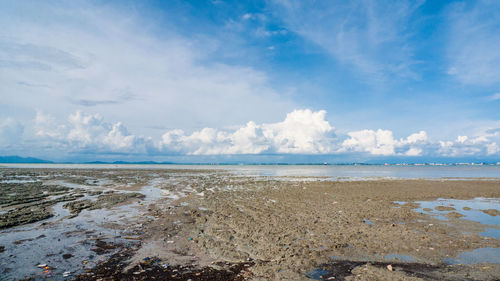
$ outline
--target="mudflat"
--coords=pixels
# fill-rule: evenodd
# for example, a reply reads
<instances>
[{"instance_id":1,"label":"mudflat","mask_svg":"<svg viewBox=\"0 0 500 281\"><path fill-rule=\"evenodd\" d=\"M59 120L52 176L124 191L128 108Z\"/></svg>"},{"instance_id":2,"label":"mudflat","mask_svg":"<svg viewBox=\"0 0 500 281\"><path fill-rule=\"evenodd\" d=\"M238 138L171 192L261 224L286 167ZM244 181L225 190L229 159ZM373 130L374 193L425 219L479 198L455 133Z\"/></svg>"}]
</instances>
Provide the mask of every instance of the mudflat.
<instances>
[{"instance_id":1,"label":"mudflat","mask_svg":"<svg viewBox=\"0 0 500 281\"><path fill-rule=\"evenodd\" d=\"M500 280L500 240L498 236L500 229L500 180L393 180L333 181L323 178L299 177L251 177L218 170L126 170L100 169L84 170L44 169L1 169L0 214L3 229L0 235L0 257L22 265L20 247L37 247L37 239L47 239L45 232L62 224L90 217L102 208L110 212L130 214L105 221L89 220L77 230L53 239L74 239L94 252L90 255L67 255L65 259L38 258L36 263L28 259L27 268L47 264L47 270L26 276L35 279L46 278L48 273L55 279L97 280L106 277L128 280L332 280ZM35 229L37 235L31 243L4 238ZM24 278L7 264L1 263L0 268L12 280ZM54 220L54 205L68 210L66 215ZM431 202L439 200L438 206L422 208L422 201ZM477 214L487 217L486 223L475 219ZM474 200L487 201L477 207ZM50 251L65 254L56 247Z\"/></svg>"}]
</instances>

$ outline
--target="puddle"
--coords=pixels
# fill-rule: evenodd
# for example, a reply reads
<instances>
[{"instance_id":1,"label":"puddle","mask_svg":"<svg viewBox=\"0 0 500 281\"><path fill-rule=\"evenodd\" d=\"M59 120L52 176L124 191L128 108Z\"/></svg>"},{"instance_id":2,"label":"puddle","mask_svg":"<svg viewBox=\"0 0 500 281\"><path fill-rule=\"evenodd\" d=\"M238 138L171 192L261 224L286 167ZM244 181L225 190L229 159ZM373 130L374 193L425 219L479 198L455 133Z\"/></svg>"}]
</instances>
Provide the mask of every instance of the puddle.
<instances>
[{"instance_id":1,"label":"puddle","mask_svg":"<svg viewBox=\"0 0 500 281\"><path fill-rule=\"evenodd\" d=\"M104 260L116 250L100 255L94 252L96 238L104 237L103 241L130 245L135 242L123 238L125 232L131 232L130 226L136 224L140 217L140 212L137 203L108 209L84 210L75 218L67 219L66 217L70 214L68 210L62 207L66 202L60 202L53 206L55 217L31 224L0 230L0 245L6 246L0 262L2 270L2 280L18 280L26 277L30 277L36 280L47 278L51 280L67 280L63 276L63 272L70 271L72 275L82 273L88 268L95 266L98 262ZM51 276L43 273L43 269L37 267L38 264L47 264L51 269ZM110 227L110 225L122 225L119 227Z\"/></svg>"},{"instance_id":2,"label":"puddle","mask_svg":"<svg viewBox=\"0 0 500 281\"><path fill-rule=\"evenodd\" d=\"M166 195L165 190L155 187L150 186L146 186L142 188L140 192L146 196L145 200L151 201L152 200L158 199L165 196Z\"/></svg>"},{"instance_id":3,"label":"puddle","mask_svg":"<svg viewBox=\"0 0 500 281\"><path fill-rule=\"evenodd\" d=\"M480 248L467 252L462 253L456 258L448 259L444 259L444 262L451 264L465 264L490 263L500 263L500 248L493 248L490 247L486 248Z\"/></svg>"},{"instance_id":4,"label":"puddle","mask_svg":"<svg viewBox=\"0 0 500 281\"><path fill-rule=\"evenodd\" d=\"M175 192L165 191L165 197L172 200L173 201L175 201L179 199L188 196L185 193L181 192Z\"/></svg>"},{"instance_id":5,"label":"puddle","mask_svg":"<svg viewBox=\"0 0 500 281\"><path fill-rule=\"evenodd\" d=\"M410 255L394 254L390 254L385 256L384 255L384 259L389 260L395 260L405 262L414 262L416 261L414 257Z\"/></svg>"},{"instance_id":6,"label":"puddle","mask_svg":"<svg viewBox=\"0 0 500 281\"><path fill-rule=\"evenodd\" d=\"M63 207L67 202L60 202L51 207L52 208L54 213L54 217L51 218L58 219L71 215L69 214L71 214L69 210Z\"/></svg>"},{"instance_id":7,"label":"puddle","mask_svg":"<svg viewBox=\"0 0 500 281\"><path fill-rule=\"evenodd\" d=\"M493 238L500 239L500 228L486 228L484 232L479 233L479 235L485 237L489 237Z\"/></svg>"},{"instance_id":8,"label":"puddle","mask_svg":"<svg viewBox=\"0 0 500 281\"><path fill-rule=\"evenodd\" d=\"M323 276L327 274L328 274L329 271L319 268L315 268L317 269L313 269L307 272L306 275L308 278L316 280L323 280Z\"/></svg>"},{"instance_id":9,"label":"puddle","mask_svg":"<svg viewBox=\"0 0 500 281\"><path fill-rule=\"evenodd\" d=\"M32 183L37 182L39 181L35 179L25 180L12 179L8 180L1 180L0 183Z\"/></svg>"},{"instance_id":10,"label":"puddle","mask_svg":"<svg viewBox=\"0 0 500 281\"><path fill-rule=\"evenodd\" d=\"M375 224L368 219L363 219L363 222L371 226L375 226Z\"/></svg>"},{"instance_id":11,"label":"puddle","mask_svg":"<svg viewBox=\"0 0 500 281\"><path fill-rule=\"evenodd\" d=\"M500 208L500 199L496 198L476 198L468 200L446 199L440 198L435 201L417 201L414 203L419 203L420 207L415 209L416 212L430 215L442 220L448 220L447 214L454 212L464 216L460 218L488 225L500 225L500 216L492 216L481 211L482 210L494 209L499 210ZM404 202L395 202L399 204L404 204Z\"/></svg>"},{"instance_id":12,"label":"puddle","mask_svg":"<svg viewBox=\"0 0 500 281\"><path fill-rule=\"evenodd\" d=\"M71 188L82 189L90 189L94 187L86 185L85 185L68 182L60 180L57 180L53 181L48 181L44 183L47 184L52 184L59 185Z\"/></svg>"}]
</instances>

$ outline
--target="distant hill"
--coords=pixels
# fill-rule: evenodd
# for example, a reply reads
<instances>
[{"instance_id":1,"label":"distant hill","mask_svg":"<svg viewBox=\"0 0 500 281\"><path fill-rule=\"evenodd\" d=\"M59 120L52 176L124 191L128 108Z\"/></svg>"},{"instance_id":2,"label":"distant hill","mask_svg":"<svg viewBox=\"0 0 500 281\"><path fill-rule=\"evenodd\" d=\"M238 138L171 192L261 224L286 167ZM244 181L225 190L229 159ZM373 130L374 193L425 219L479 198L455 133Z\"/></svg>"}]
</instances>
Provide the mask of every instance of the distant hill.
<instances>
[{"instance_id":1,"label":"distant hill","mask_svg":"<svg viewBox=\"0 0 500 281\"><path fill-rule=\"evenodd\" d=\"M165 162L145 161L103 161L81 162L55 162L37 158L31 157L23 157L14 155L12 156L0 156L0 163L71 163L94 164L175 164L172 162Z\"/></svg>"},{"instance_id":2,"label":"distant hill","mask_svg":"<svg viewBox=\"0 0 500 281\"><path fill-rule=\"evenodd\" d=\"M11 156L0 156L0 163L54 163L51 161L45 160L31 157Z\"/></svg>"}]
</instances>

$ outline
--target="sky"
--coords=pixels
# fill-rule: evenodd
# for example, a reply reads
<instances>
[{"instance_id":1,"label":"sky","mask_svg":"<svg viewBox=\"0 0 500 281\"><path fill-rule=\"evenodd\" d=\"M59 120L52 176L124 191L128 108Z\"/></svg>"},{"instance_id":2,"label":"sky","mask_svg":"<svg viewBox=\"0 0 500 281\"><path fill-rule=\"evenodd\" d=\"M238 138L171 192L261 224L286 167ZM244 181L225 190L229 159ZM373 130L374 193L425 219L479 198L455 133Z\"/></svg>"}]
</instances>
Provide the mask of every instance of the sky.
<instances>
[{"instance_id":1,"label":"sky","mask_svg":"<svg viewBox=\"0 0 500 281\"><path fill-rule=\"evenodd\" d=\"M30 156L56 161L81 161L142 160L193 162L253 161L258 162L344 162L397 161L401 162L450 161L500 161L500 1L302 1L296 0L240 1L213 0L209 1L16 1L0 0L0 155Z\"/></svg>"}]
</instances>

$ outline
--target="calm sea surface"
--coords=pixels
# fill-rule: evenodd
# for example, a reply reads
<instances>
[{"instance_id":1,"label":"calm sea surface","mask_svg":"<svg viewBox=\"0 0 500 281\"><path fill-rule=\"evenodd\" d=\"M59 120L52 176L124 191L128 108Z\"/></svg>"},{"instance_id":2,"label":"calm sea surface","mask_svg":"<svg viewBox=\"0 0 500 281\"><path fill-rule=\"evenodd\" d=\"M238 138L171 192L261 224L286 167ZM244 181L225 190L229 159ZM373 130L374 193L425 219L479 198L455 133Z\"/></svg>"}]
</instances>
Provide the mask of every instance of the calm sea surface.
<instances>
[{"instance_id":1,"label":"calm sea surface","mask_svg":"<svg viewBox=\"0 0 500 281\"><path fill-rule=\"evenodd\" d=\"M161 169L210 170L219 170L236 174L251 176L299 177L323 177L342 180L365 179L382 179L386 178L401 179L428 179L451 178L465 179L482 178L495 178L500 179L500 165L486 165L482 166L478 165L448 166L397 166L393 165L389 166L379 165L139 165L127 164L123 165L107 164L0 164L0 168L49 168L80 169Z\"/></svg>"}]
</instances>

